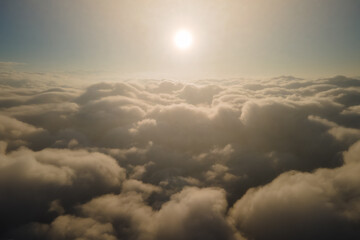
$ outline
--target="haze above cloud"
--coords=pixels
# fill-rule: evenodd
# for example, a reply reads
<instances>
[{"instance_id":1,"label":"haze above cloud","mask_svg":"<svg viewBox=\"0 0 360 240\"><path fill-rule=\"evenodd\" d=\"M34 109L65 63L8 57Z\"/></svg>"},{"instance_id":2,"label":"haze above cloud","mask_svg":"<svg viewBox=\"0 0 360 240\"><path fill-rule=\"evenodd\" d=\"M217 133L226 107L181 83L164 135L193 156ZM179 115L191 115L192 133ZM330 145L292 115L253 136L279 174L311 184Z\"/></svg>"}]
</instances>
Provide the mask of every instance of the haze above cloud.
<instances>
[{"instance_id":1,"label":"haze above cloud","mask_svg":"<svg viewBox=\"0 0 360 240\"><path fill-rule=\"evenodd\" d=\"M355 0L229 0L225 1L211 0L180 0L176 1L158 0L105 0L101 1L93 0L1 0L0 5L0 62L24 62L22 68L28 71L100 71L105 70L118 72L122 74L141 74L146 78L157 76L169 76L181 79L185 77L194 78L216 77L220 78L237 76L246 77L260 76L271 77L284 74L311 77L322 77L342 74L350 77L359 76L360 52L360 38L359 21L360 2ZM185 52L180 51L174 46L173 39L175 32L183 28L189 29L194 39L193 46Z\"/></svg>"}]
</instances>

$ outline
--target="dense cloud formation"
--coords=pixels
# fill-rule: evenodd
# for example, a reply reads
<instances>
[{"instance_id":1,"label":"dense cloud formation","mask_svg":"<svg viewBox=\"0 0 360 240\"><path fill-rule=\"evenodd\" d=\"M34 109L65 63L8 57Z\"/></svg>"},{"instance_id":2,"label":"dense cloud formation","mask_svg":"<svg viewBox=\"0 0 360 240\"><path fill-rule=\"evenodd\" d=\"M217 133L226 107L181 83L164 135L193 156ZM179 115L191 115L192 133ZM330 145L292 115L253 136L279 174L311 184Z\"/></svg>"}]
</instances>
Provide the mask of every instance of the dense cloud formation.
<instances>
[{"instance_id":1,"label":"dense cloud formation","mask_svg":"<svg viewBox=\"0 0 360 240\"><path fill-rule=\"evenodd\" d=\"M288 77L259 80L236 79L183 82L152 80L139 80L90 84L86 87L69 83L29 79L25 76L14 78L2 74L0 81L0 219L1 224L0 239L129 239L133 240L200 239L359 239L360 231L360 80L340 76L328 79L310 80Z\"/></svg>"}]
</instances>

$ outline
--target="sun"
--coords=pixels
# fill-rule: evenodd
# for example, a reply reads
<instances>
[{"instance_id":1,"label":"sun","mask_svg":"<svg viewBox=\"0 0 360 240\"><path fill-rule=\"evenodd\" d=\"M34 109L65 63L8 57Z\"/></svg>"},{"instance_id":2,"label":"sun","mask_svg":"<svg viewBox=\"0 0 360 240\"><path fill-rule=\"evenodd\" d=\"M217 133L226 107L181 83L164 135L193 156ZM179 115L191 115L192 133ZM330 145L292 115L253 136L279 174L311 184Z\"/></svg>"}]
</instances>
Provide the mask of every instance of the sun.
<instances>
[{"instance_id":1,"label":"sun","mask_svg":"<svg viewBox=\"0 0 360 240\"><path fill-rule=\"evenodd\" d=\"M190 31L186 29L181 29L177 31L176 32L174 36L174 43L176 47L182 50L186 50L186 49L190 48L193 42L193 37Z\"/></svg>"}]
</instances>

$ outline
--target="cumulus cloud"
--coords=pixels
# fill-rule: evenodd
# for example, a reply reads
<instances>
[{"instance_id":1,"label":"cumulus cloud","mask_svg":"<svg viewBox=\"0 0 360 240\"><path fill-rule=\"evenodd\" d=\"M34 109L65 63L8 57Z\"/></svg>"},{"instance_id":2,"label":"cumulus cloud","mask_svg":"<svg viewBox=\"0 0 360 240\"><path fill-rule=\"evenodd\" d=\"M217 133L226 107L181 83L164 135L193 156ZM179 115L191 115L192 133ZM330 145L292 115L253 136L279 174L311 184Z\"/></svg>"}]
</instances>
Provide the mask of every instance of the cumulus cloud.
<instances>
[{"instance_id":1,"label":"cumulus cloud","mask_svg":"<svg viewBox=\"0 0 360 240\"><path fill-rule=\"evenodd\" d=\"M328 238L353 239L359 238L359 194L360 184L358 180L360 127L360 80L340 76L326 79L310 80L286 76L271 79L251 80L242 79L202 80L190 82L178 82L167 80L139 80L95 83L84 86L84 82L69 81L63 82L60 77L47 74L34 74L2 72L0 78L0 205L2 210L0 238L17 239L135 239L143 240L162 239L280 239Z\"/></svg>"},{"instance_id":2,"label":"cumulus cloud","mask_svg":"<svg viewBox=\"0 0 360 240\"><path fill-rule=\"evenodd\" d=\"M121 184L125 177L125 170L119 166L114 159L106 155L95 152L92 153L85 150L51 149L47 148L43 150L35 152L24 147L6 154L0 154L0 203L2 210L1 222L3 226L17 226L27 222L36 221L48 218L55 212L71 211L73 207L77 204L90 199L95 196L120 189Z\"/></svg>"},{"instance_id":3,"label":"cumulus cloud","mask_svg":"<svg viewBox=\"0 0 360 240\"><path fill-rule=\"evenodd\" d=\"M175 239L236 239L233 229L227 222L225 216L227 205L224 189L206 188L201 189L193 187L187 187L180 192L171 196L170 200L163 205L159 210L154 210L145 203L146 197L140 193L147 189L140 189L133 191L126 190L118 195L105 195L94 199L80 207L81 214L87 219L96 219L92 221L102 223L102 225L111 223L118 239L124 239ZM50 226L56 225L58 220L56 219ZM80 231L82 231L83 226L78 226Z\"/></svg>"},{"instance_id":4,"label":"cumulus cloud","mask_svg":"<svg viewBox=\"0 0 360 240\"><path fill-rule=\"evenodd\" d=\"M360 207L359 196L360 178L358 173L360 170L360 141L357 141L344 155L345 164L339 168L331 169L320 169L312 173L305 173L293 171L284 173L279 176L269 184L261 187L249 189L245 195L238 201L234 205L230 212L230 218L237 227L250 238L259 239L266 239L270 236L275 239L307 239L311 238L322 239L356 239L360 236L360 232L357 227L360 217Z\"/></svg>"},{"instance_id":5,"label":"cumulus cloud","mask_svg":"<svg viewBox=\"0 0 360 240\"><path fill-rule=\"evenodd\" d=\"M60 216L53 221L50 226L47 235L49 238L58 240L73 239L81 239L94 240L98 239L111 240L116 240L116 237L113 235L114 231L111 224L102 224L90 218L80 218L67 215L63 215L65 216Z\"/></svg>"}]
</instances>

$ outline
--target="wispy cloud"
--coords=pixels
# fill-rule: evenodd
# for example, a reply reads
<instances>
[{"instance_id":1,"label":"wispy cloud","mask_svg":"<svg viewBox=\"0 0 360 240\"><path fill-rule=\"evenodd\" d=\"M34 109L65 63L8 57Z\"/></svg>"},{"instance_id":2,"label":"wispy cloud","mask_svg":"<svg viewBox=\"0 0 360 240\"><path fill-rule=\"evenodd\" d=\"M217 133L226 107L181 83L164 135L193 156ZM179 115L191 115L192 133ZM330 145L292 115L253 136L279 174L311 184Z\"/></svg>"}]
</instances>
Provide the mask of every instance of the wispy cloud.
<instances>
[{"instance_id":1,"label":"wispy cloud","mask_svg":"<svg viewBox=\"0 0 360 240\"><path fill-rule=\"evenodd\" d=\"M0 62L0 70L6 69L10 69L23 65L25 65L25 63L13 62Z\"/></svg>"}]
</instances>

